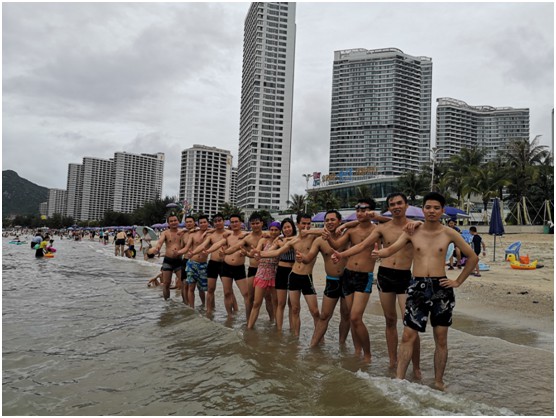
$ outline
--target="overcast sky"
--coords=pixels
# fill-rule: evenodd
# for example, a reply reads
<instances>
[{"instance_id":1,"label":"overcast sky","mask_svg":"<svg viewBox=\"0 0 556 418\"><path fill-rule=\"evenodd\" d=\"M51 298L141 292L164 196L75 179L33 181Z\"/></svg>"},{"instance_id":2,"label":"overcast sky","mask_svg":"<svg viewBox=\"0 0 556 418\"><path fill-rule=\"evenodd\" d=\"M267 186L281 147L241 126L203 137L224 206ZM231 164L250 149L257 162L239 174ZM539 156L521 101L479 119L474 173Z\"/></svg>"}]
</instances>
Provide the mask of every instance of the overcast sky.
<instances>
[{"instance_id":1,"label":"overcast sky","mask_svg":"<svg viewBox=\"0 0 556 418\"><path fill-rule=\"evenodd\" d=\"M44 187L66 189L68 163L81 163L84 156L111 158L115 152L147 153L164 152L166 156L163 195L178 196L181 151L197 143L231 150L237 165L243 34L243 23L250 3L2 3L3 66L3 121L2 132L3 170L12 169L25 178ZM291 193L304 193L305 183L302 173L328 172L332 64L335 50L358 48L373 49L395 47L410 55L433 58L433 127L438 97L451 97L471 104L530 109L530 136L543 135L541 144L552 146L552 113L554 98L554 3L318 3L298 2L292 149Z\"/></svg>"}]
</instances>

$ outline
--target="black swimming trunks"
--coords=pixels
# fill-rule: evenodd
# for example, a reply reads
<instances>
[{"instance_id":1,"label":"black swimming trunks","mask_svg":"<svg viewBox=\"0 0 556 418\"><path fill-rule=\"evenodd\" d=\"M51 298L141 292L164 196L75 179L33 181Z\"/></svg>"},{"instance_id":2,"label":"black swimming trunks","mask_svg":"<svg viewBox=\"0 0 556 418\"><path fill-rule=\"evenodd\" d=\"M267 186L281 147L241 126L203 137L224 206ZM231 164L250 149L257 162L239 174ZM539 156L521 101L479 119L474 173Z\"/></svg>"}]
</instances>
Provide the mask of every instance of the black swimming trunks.
<instances>
[{"instance_id":1,"label":"black swimming trunks","mask_svg":"<svg viewBox=\"0 0 556 418\"><path fill-rule=\"evenodd\" d=\"M349 270L346 268L343 273L341 277L342 281L343 292L344 296L348 296L355 292L366 293L372 293L372 286L374 277L372 272L358 272Z\"/></svg>"},{"instance_id":2,"label":"black swimming trunks","mask_svg":"<svg viewBox=\"0 0 556 418\"><path fill-rule=\"evenodd\" d=\"M258 269L257 267L253 267L249 266L248 268L247 277L254 277L256 274Z\"/></svg>"},{"instance_id":3,"label":"black swimming trunks","mask_svg":"<svg viewBox=\"0 0 556 418\"><path fill-rule=\"evenodd\" d=\"M290 273L292 269L292 267L278 266L277 268L275 280L275 289L280 290L287 290L288 288L288 278Z\"/></svg>"},{"instance_id":4,"label":"black swimming trunks","mask_svg":"<svg viewBox=\"0 0 556 418\"><path fill-rule=\"evenodd\" d=\"M182 267L182 259L180 258L176 258L164 257L161 269L163 271L175 271L173 272L180 270Z\"/></svg>"},{"instance_id":5,"label":"black swimming trunks","mask_svg":"<svg viewBox=\"0 0 556 418\"><path fill-rule=\"evenodd\" d=\"M440 286L440 279L447 278L445 277L416 277L411 280L407 293L408 295L404 317L404 325L420 332L425 332L427 321L430 312L431 325L434 326L450 326L452 323L452 314L455 303L455 297L453 288L447 288Z\"/></svg>"},{"instance_id":6,"label":"black swimming trunks","mask_svg":"<svg viewBox=\"0 0 556 418\"><path fill-rule=\"evenodd\" d=\"M390 293L403 294L407 292L412 275L410 270L404 270L396 269L380 266L377 275L377 288L384 293Z\"/></svg>"},{"instance_id":7,"label":"black swimming trunks","mask_svg":"<svg viewBox=\"0 0 556 418\"><path fill-rule=\"evenodd\" d=\"M236 266L230 265L225 262L223 262L221 277L226 277L231 278L236 281L244 279L247 277L246 274L245 268L244 264Z\"/></svg>"},{"instance_id":8,"label":"black swimming trunks","mask_svg":"<svg viewBox=\"0 0 556 418\"><path fill-rule=\"evenodd\" d=\"M222 275L222 269L223 263L224 262L220 261L209 260L207 270L207 277L210 278L215 279Z\"/></svg>"},{"instance_id":9,"label":"black swimming trunks","mask_svg":"<svg viewBox=\"0 0 556 418\"><path fill-rule=\"evenodd\" d=\"M324 295L330 298L337 299L341 297L344 297L342 289L342 282L340 277L335 277L327 275L326 278L326 284L324 292Z\"/></svg>"},{"instance_id":10,"label":"black swimming trunks","mask_svg":"<svg viewBox=\"0 0 556 418\"><path fill-rule=\"evenodd\" d=\"M301 291L303 295L317 295L313 285L312 275L300 275L290 271L288 282L288 291Z\"/></svg>"}]
</instances>

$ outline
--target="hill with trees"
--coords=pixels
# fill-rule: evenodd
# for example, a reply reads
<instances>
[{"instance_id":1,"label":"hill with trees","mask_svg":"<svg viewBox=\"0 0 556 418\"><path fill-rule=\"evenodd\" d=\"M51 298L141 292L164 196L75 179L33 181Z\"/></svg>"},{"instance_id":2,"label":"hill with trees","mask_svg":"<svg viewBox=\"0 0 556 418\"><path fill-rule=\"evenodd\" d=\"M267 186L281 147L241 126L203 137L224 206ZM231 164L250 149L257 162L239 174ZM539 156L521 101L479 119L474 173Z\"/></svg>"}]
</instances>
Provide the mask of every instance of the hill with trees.
<instances>
[{"instance_id":1,"label":"hill with trees","mask_svg":"<svg viewBox=\"0 0 556 418\"><path fill-rule=\"evenodd\" d=\"M21 177L14 170L3 170L2 175L2 218L18 215L33 215L39 213L39 205L47 200L48 196L48 188L40 186Z\"/></svg>"}]
</instances>

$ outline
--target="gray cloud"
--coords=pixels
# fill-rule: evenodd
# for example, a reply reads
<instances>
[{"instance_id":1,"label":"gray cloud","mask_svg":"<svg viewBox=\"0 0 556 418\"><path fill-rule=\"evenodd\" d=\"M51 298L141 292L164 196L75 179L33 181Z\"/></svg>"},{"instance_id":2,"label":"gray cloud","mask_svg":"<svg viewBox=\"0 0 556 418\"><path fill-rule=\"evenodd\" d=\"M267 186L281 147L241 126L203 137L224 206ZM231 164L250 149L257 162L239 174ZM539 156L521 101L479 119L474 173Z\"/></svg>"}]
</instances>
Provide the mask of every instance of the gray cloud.
<instances>
[{"instance_id":1,"label":"gray cloud","mask_svg":"<svg viewBox=\"0 0 556 418\"><path fill-rule=\"evenodd\" d=\"M65 187L68 162L80 162L83 156L112 157L115 151L142 152L166 152L164 194L175 195L178 190L181 151L199 143L231 150L237 162L243 31L243 23L250 3L4 3L3 11L3 168L16 170L22 176L47 187ZM301 174L328 170L328 150L333 52L340 49L396 47L409 54L433 58L433 98L448 96L474 104L531 108L531 135L543 134L543 142L550 143L554 82L553 4L547 3L317 3L302 2L297 4L297 35L292 154L291 193L302 193L306 183ZM47 165L47 176L35 167Z\"/></svg>"}]
</instances>

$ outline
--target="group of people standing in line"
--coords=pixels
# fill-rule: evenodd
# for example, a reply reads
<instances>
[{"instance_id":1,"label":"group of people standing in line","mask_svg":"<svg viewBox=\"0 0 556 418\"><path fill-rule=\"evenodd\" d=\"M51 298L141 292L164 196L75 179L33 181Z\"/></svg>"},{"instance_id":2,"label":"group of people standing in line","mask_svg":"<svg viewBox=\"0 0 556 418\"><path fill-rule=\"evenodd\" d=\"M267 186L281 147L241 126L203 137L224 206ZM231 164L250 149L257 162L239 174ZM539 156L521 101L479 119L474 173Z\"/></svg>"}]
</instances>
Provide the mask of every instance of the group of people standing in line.
<instances>
[{"instance_id":1,"label":"group of people standing in line","mask_svg":"<svg viewBox=\"0 0 556 418\"><path fill-rule=\"evenodd\" d=\"M435 344L434 365L435 387L444 389L443 377L448 355L447 337L455 302L454 289L461 285L478 263L477 255L457 231L441 223L446 199L441 195L432 191L423 198L424 222L411 222L406 218L407 198L403 193L391 193L386 201L392 217L384 218L376 213L374 199L360 199L355 207L357 220L343 225L340 212L333 210L326 212L324 229L311 229L311 215L299 214L295 222L290 218L269 224L268 231L263 231L263 220L256 211L249 219L251 233L243 232L241 215L231 215L229 229L225 229L223 216L219 213L212 218L212 229L207 216L199 216L197 228L194 217L185 217L185 229L180 230L178 217L172 213L167 219L169 228L161 234L155 247L147 249L145 256L159 254L162 246L166 247L161 269L163 298L169 299L172 276L176 274L183 302L194 308L196 288L208 315L214 313L216 281L220 277L223 287L225 309L229 317L239 309L233 290L234 281L243 298L248 330L254 327L264 302L271 321L275 321L277 330L282 332L287 304L290 331L299 337L301 300L303 296L313 320L314 330L310 344L313 348L321 343L338 302L340 306L339 343L345 344L350 330L356 354L366 363L372 362L370 338L363 316L373 288L375 263L380 260L376 283L386 323L386 340L390 367L395 370L397 378L404 379L410 362L416 379L421 379L419 332L424 332L430 315ZM454 244L469 260L455 279L447 279L445 259L450 242ZM323 256L326 282L320 310L312 276L313 268L319 253ZM397 305L403 313L404 331L398 348ZM250 264L245 271L246 256Z\"/></svg>"}]
</instances>

